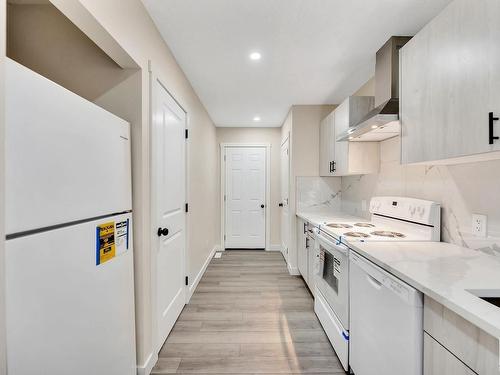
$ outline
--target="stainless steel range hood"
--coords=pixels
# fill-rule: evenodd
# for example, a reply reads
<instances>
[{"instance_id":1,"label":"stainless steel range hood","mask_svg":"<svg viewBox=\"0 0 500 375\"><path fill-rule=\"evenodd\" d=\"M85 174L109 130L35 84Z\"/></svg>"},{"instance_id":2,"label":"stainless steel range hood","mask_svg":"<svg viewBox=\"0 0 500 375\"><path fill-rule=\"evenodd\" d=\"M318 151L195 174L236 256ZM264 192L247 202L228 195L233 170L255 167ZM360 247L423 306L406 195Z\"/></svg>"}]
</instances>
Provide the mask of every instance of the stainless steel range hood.
<instances>
[{"instance_id":1,"label":"stainless steel range hood","mask_svg":"<svg viewBox=\"0 0 500 375\"><path fill-rule=\"evenodd\" d=\"M375 81L375 108L366 115L357 123L351 125L347 131L339 135L336 141L380 141L400 135L399 110L399 49L411 39L411 37L406 37L392 36L376 54Z\"/></svg>"}]
</instances>

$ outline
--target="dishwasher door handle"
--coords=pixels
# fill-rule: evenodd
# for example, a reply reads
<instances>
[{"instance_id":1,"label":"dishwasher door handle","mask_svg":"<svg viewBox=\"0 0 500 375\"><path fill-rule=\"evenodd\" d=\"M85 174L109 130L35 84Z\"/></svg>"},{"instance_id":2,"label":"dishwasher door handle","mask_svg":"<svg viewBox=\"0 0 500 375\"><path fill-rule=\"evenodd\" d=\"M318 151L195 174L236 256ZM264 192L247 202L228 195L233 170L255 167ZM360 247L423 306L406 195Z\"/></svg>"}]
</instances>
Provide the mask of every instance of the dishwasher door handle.
<instances>
[{"instance_id":1,"label":"dishwasher door handle","mask_svg":"<svg viewBox=\"0 0 500 375\"><path fill-rule=\"evenodd\" d=\"M369 274L366 274L366 277L368 281L372 284L372 286L378 290L380 290L382 287L382 282L379 281L375 278Z\"/></svg>"}]
</instances>

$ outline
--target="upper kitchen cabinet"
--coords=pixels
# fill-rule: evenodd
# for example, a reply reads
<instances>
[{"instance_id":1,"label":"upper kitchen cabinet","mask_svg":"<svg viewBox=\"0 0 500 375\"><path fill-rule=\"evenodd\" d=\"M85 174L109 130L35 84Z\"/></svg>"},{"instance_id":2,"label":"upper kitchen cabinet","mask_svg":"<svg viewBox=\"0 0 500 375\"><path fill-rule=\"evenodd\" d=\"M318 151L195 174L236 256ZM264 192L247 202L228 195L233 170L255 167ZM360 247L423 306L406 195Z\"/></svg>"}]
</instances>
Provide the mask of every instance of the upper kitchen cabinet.
<instances>
[{"instance_id":1,"label":"upper kitchen cabinet","mask_svg":"<svg viewBox=\"0 0 500 375\"><path fill-rule=\"evenodd\" d=\"M497 119L500 115L500 0L455 0L401 49L400 56L401 80L401 104L400 113L402 128L402 163L438 163L447 164L500 158L500 123Z\"/></svg>"},{"instance_id":2,"label":"upper kitchen cabinet","mask_svg":"<svg viewBox=\"0 0 500 375\"><path fill-rule=\"evenodd\" d=\"M374 108L374 97L368 96L350 96L336 108L334 112L334 133L330 140L334 145L334 158L332 161L333 176L337 176L378 173L379 167L379 143L375 142L359 142L335 141L342 133L347 132L351 125L358 122L369 112Z\"/></svg>"},{"instance_id":3,"label":"upper kitchen cabinet","mask_svg":"<svg viewBox=\"0 0 500 375\"><path fill-rule=\"evenodd\" d=\"M333 165L335 158L335 131L334 112L331 112L328 116L321 121L320 126L320 139L319 162L320 163L319 170L320 176L335 176L334 172Z\"/></svg>"}]
</instances>

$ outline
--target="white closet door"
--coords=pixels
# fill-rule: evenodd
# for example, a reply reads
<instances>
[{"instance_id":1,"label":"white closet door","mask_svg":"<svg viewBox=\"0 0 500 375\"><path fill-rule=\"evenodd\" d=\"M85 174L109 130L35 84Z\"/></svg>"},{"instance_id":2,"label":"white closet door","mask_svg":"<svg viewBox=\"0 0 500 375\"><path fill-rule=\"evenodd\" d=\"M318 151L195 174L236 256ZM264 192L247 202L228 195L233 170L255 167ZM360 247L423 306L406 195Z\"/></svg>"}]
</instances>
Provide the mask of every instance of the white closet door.
<instances>
[{"instance_id":1,"label":"white closet door","mask_svg":"<svg viewBox=\"0 0 500 375\"><path fill-rule=\"evenodd\" d=\"M226 233L225 248L265 248L265 231L266 173L266 147L227 147L225 152L226 162Z\"/></svg>"},{"instance_id":2,"label":"white closet door","mask_svg":"<svg viewBox=\"0 0 500 375\"><path fill-rule=\"evenodd\" d=\"M153 200L153 211L155 215L154 231L156 264L154 264L156 276L157 349L160 349L184 306L185 302L185 214L185 140L186 114L158 81L154 80L153 86L154 101L152 131L153 148L152 154Z\"/></svg>"},{"instance_id":3,"label":"white closet door","mask_svg":"<svg viewBox=\"0 0 500 375\"><path fill-rule=\"evenodd\" d=\"M281 251L286 261L288 262L288 253L289 231L290 226L289 217L289 165L290 161L289 156L289 140L287 139L281 146L281 217Z\"/></svg>"}]
</instances>

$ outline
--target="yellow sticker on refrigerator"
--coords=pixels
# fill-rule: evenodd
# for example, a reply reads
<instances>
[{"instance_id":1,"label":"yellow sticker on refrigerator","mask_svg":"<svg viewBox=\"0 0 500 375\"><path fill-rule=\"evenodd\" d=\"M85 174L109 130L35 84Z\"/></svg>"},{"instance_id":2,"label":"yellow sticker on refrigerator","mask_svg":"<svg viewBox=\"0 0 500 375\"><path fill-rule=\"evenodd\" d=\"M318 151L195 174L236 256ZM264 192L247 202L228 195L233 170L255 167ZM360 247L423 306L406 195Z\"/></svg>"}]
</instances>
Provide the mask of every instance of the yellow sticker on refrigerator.
<instances>
[{"instance_id":1,"label":"yellow sticker on refrigerator","mask_svg":"<svg viewBox=\"0 0 500 375\"><path fill-rule=\"evenodd\" d=\"M110 260L115 257L116 253L115 240L115 222L109 222L96 226L96 266Z\"/></svg>"}]
</instances>

